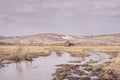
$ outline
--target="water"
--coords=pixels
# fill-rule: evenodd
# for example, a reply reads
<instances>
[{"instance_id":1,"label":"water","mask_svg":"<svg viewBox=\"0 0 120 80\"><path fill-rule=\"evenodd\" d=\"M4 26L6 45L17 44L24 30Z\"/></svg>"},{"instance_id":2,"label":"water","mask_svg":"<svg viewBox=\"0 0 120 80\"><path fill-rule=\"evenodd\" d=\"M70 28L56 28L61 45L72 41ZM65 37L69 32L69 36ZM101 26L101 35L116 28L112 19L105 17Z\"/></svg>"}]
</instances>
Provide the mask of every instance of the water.
<instances>
[{"instance_id":1,"label":"water","mask_svg":"<svg viewBox=\"0 0 120 80\"><path fill-rule=\"evenodd\" d=\"M34 58L32 62L28 62L26 61L19 63L14 63L7 65L8 66L1 69L0 70L0 80L50 80L54 77L51 75L55 72L56 68L55 64L56 65L61 64L85 64L91 61L92 60L97 62L95 63L91 63L89 64L94 65L103 64L103 63L112 61L112 59L110 59L111 56L107 54L96 52L87 51L86 53L91 55L88 57L84 57L84 59L81 57L71 57L68 53L64 52L63 51L61 56L56 54L54 51L51 55L44 57L41 56L41 57L35 59ZM81 61L81 63L70 63L70 61Z\"/></svg>"},{"instance_id":2,"label":"water","mask_svg":"<svg viewBox=\"0 0 120 80\"><path fill-rule=\"evenodd\" d=\"M0 78L2 78L2 80L51 80L52 78L51 74L55 71L55 65L59 64L63 64L67 63L67 61L75 59L69 55L70 54L64 52L62 56L59 56L54 53L53 52L50 56L44 57L40 57L35 59L31 62L22 62L18 64L14 63L13 64L9 64L8 67L3 68L0 72Z\"/></svg>"},{"instance_id":3,"label":"water","mask_svg":"<svg viewBox=\"0 0 120 80\"><path fill-rule=\"evenodd\" d=\"M89 65L94 65L95 66L109 62L113 61L114 60L114 56L113 58L112 56L105 53L98 52L90 51L92 50L88 50L84 52L90 55L90 56L82 58L84 60L79 64L84 64L89 63Z\"/></svg>"}]
</instances>

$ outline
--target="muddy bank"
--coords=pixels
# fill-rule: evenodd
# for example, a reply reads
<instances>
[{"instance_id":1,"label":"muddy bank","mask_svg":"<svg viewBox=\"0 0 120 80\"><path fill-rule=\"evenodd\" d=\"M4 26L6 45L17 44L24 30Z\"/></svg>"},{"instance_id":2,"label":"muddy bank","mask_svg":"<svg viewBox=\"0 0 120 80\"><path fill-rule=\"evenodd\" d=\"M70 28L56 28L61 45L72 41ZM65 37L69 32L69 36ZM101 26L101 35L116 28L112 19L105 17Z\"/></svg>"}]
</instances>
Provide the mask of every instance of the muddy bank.
<instances>
[{"instance_id":1,"label":"muddy bank","mask_svg":"<svg viewBox=\"0 0 120 80\"><path fill-rule=\"evenodd\" d=\"M58 65L59 67L53 75L54 76L53 80L118 80L117 75L116 77L116 73L115 75L112 71L106 72L103 68L103 66L97 66L83 65L74 65L70 64L72 65L68 64L61 64L63 65Z\"/></svg>"},{"instance_id":2,"label":"muddy bank","mask_svg":"<svg viewBox=\"0 0 120 80\"><path fill-rule=\"evenodd\" d=\"M56 72L52 75L54 76L53 80L65 80L63 79L68 80L118 80L117 76L111 71L106 71L104 68L104 64L108 64L114 60L114 59L115 58L110 55L104 53L96 52L90 50L86 50L85 53L89 54L91 56L85 57L80 57L79 60L69 61L72 63L66 64L55 65L57 66Z\"/></svg>"}]
</instances>

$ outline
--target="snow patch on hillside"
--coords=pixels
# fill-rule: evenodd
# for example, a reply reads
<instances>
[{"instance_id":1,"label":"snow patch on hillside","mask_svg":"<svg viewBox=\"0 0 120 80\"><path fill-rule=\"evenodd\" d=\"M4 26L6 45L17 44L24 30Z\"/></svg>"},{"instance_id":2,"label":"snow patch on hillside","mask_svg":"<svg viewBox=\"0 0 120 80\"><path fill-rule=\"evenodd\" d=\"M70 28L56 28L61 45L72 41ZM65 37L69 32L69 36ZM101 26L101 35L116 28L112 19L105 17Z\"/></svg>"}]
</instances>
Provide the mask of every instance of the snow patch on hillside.
<instances>
[{"instance_id":1,"label":"snow patch on hillside","mask_svg":"<svg viewBox=\"0 0 120 80\"><path fill-rule=\"evenodd\" d=\"M71 36L66 35L61 37L63 38L61 39L71 40L75 39Z\"/></svg>"}]
</instances>

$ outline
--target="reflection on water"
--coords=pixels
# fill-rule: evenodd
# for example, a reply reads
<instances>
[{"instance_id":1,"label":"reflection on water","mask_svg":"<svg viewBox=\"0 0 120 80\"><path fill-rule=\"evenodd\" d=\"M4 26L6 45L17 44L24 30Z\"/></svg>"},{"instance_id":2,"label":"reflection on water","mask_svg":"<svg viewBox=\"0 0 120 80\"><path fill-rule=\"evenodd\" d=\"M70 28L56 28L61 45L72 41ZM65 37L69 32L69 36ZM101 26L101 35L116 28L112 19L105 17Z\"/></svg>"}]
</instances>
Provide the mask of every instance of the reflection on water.
<instances>
[{"instance_id":1,"label":"reflection on water","mask_svg":"<svg viewBox=\"0 0 120 80\"><path fill-rule=\"evenodd\" d=\"M35 59L34 58L32 62L28 62L26 61L19 63L13 63L8 65L8 67L5 67L4 70L3 69L0 73L0 76L1 80L19 80L17 79L22 80L51 80L52 78L52 76L51 76L55 71L56 68L55 65L60 64L64 64L68 62L70 59L70 61L75 59L69 55L70 54L64 52L61 56L61 54L57 55L56 53L52 53L51 55L44 57L41 56L41 57Z\"/></svg>"},{"instance_id":2,"label":"reflection on water","mask_svg":"<svg viewBox=\"0 0 120 80\"><path fill-rule=\"evenodd\" d=\"M5 68L1 70L0 73L0 80L52 80L53 78L52 73L53 75L55 71L56 73L56 70L57 66L55 65L64 64L74 64L76 63L70 63L70 61L78 61L82 60L85 62L84 63L88 61L88 60L86 57L84 61L83 58L79 57L71 57L68 53L64 52L60 53L62 54L56 54L54 51L51 55L44 57L41 56L41 57L35 59L35 57L32 62L28 62L26 61L19 63L13 63L8 65L8 67L3 67ZM76 64L81 64L79 63L81 62L77 63Z\"/></svg>"},{"instance_id":3,"label":"reflection on water","mask_svg":"<svg viewBox=\"0 0 120 80\"><path fill-rule=\"evenodd\" d=\"M16 72L20 74L24 72L24 71L28 71L32 68L29 67L32 65L32 62L24 61L26 62L14 63L16 67L15 70L16 68Z\"/></svg>"},{"instance_id":4,"label":"reflection on water","mask_svg":"<svg viewBox=\"0 0 120 80\"><path fill-rule=\"evenodd\" d=\"M20 73L24 72L23 71L23 67L22 69L21 63L16 63L16 70Z\"/></svg>"}]
</instances>

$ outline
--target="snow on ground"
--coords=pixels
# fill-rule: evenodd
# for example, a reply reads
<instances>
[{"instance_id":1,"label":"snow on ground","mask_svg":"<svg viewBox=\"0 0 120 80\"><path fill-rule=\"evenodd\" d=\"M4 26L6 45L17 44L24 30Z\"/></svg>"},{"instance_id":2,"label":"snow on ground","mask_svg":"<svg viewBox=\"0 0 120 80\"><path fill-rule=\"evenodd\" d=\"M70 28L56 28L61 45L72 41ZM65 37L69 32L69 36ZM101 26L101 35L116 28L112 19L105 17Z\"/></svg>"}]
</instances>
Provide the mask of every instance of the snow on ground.
<instances>
[{"instance_id":1,"label":"snow on ground","mask_svg":"<svg viewBox=\"0 0 120 80\"><path fill-rule=\"evenodd\" d=\"M71 36L66 35L61 37L63 38L61 39L71 40L75 39Z\"/></svg>"}]
</instances>

